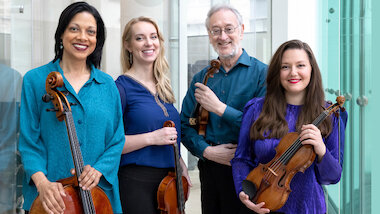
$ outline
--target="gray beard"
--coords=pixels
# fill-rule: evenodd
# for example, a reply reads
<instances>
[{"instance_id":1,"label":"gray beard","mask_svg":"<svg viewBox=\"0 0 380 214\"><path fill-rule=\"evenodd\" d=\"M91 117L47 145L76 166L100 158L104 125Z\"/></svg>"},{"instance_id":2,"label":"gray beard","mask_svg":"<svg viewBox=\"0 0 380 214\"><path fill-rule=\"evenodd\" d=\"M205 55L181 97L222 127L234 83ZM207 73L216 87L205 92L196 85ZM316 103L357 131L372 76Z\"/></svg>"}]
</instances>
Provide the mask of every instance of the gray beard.
<instances>
[{"instance_id":1,"label":"gray beard","mask_svg":"<svg viewBox=\"0 0 380 214\"><path fill-rule=\"evenodd\" d=\"M215 52L218 54L219 58L224 59L230 59L234 58L237 54L238 52L238 48L236 47L233 48L231 52L231 53L223 55L219 53L219 52L215 46L214 48Z\"/></svg>"}]
</instances>

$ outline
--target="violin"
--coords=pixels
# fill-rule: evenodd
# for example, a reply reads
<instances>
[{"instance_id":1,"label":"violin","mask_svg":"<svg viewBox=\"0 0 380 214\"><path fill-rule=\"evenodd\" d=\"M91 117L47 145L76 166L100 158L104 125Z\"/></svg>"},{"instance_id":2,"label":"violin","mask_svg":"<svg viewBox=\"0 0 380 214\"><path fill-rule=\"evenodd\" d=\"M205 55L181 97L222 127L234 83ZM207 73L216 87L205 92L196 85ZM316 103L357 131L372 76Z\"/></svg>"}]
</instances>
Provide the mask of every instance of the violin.
<instances>
[{"instance_id":1,"label":"violin","mask_svg":"<svg viewBox=\"0 0 380 214\"><path fill-rule=\"evenodd\" d=\"M75 127L70 105L66 97L61 91L57 90L57 87L61 87L64 85L62 75L58 72L51 72L46 79L46 89L47 93L42 98L44 102L52 102L54 106L54 109L46 109L49 111L55 111L57 119L61 121L65 120L67 130L76 174L71 177L59 180L56 182L60 182L63 186L66 196L62 197L66 208L64 212L66 214L89 214L102 213L104 214L113 213L111 204L108 198L102 189L98 186L94 187L91 191L80 188L78 180L84 168L84 164ZM30 210L30 214L41 214L46 213L41 201L40 196L37 196L32 205Z\"/></svg>"},{"instance_id":2,"label":"violin","mask_svg":"<svg viewBox=\"0 0 380 214\"><path fill-rule=\"evenodd\" d=\"M290 183L292 179L297 172L303 172L313 163L316 156L312 145L303 145L297 132L292 132L287 134L280 140L279 144L276 148L276 155L271 161L266 164L260 164L250 172L242 184L243 190L249 197L252 202L256 203L265 202L264 206L272 211L275 211L281 208L286 202L291 191L290 187ZM342 105L344 104L345 100L344 96L339 96L336 100L337 102L326 109L311 123L318 127L325 119L339 108L343 109Z\"/></svg>"},{"instance_id":3,"label":"violin","mask_svg":"<svg viewBox=\"0 0 380 214\"><path fill-rule=\"evenodd\" d=\"M157 194L158 208L161 212L161 214L184 214L185 206L185 202L188 198L188 182L186 178L182 174L182 169L180 165L179 158L179 151L177 143L174 143L173 145L175 160L175 172L169 172L167 176L162 180L158 188ZM167 121L164 123L164 127L175 127L174 121Z\"/></svg>"},{"instance_id":4,"label":"violin","mask_svg":"<svg viewBox=\"0 0 380 214\"><path fill-rule=\"evenodd\" d=\"M208 124L209 112L202 107L199 103L196 103L196 105L193 111L192 115L193 116L189 118L189 124L197 129L199 135L205 136L207 125ZM209 67L207 72L202 81L204 85L207 85L208 79L213 77L213 75L219 71L221 63L219 60L215 59L210 62L210 67Z\"/></svg>"}]
</instances>

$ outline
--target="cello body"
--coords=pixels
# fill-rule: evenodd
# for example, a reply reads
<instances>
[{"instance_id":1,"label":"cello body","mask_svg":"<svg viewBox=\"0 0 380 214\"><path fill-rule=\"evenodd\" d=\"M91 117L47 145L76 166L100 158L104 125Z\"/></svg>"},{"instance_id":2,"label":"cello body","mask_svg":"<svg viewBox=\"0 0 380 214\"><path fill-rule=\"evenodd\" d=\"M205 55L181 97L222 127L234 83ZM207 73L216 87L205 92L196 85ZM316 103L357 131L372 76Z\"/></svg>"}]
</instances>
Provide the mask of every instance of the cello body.
<instances>
[{"instance_id":1,"label":"cello body","mask_svg":"<svg viewBox=\"0 0 380 214\"><path fill-rule=\"evenodd\" d=\"M64 214L80 214L84 213L83 208L80 197L79 189L79 185L73 185L73 181L75 183L76 178L74 177L75 176L56 181L62 183L66 196L67 197L62 197L66 207ZM104 192L101 188L96 186L91 191L91 193L95 207L96 213L100 214L104 214L113 213L111 204L108 198ZM33 203L30 210L29 214L48 214L43 207L39 195Z\"/></svg>"}]
</instances>

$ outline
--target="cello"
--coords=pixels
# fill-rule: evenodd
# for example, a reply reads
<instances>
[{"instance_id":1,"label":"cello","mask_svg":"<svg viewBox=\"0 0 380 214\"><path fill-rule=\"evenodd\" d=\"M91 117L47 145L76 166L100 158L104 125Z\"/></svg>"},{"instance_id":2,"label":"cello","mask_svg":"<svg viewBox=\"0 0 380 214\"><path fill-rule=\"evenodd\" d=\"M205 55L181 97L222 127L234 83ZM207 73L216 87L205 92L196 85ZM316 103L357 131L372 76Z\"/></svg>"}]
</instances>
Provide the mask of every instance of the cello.
<instances>
[{"instance_id":1,"label":"cello","mask_svg":"<svg viewBox=\"0 0 380 214\"><path fill-rule=\"evenodd\" d=\"M196 103L196 105L189 119L189 124L197 129L199 135L205 136L207 125L208 124L209 112L202 107L199 103ZM209 77L213 77L213 75L219 71L221 63L219 60L215 59L210 62L210 67L209 67L207 72L203 79L202 83L206 86L209 78Z\"/></svg>"},{"instance_id":2,"label":"cello","mask_svg":"<svg viewBox=\"0 0 380 214\"><path fill-rule=\"evenodd\" d=\"M312 145L303 145L297 132L290 132L283 137L276 148L276 155L271 161L265 164L260 164L249 173L246 179L242 183L243 190L249 197L252 202L256 203L265 202L264 207L274 211L280 209L286 202L291 191L290 187L290 183L292 179L297 172L303 172L313 163L316 156ZM344 96L339 96L336 100L337 102L326 109L311 123L317 127L330 115L339 109L343 109L342 105L344 104L345 100Z\"/></svg>"},{"instance_id":3,"label":"cello","mask_svg":"<svg viewBox=\"0 0 380 214\"><path fill-rule=\"evenodd\" d=\"M182 169L179 162L179 153L178 144L174 143L173 145L175 161L175 172L169 172L167 176L162 180L158 188L157 195L158 208L161 212L161 214L184 214L185 206L185 202L188 198L188 182L186 178L182 174ZM175 127L174 122L169 120L164 123L163 127Z\"/></svg>"},{"instance_id":4,"label":"cello","mask_svg":"<svg viewBox=\"0 0 380 214\"><path fill-rule=\"evenodd\" d=\"M91 191L80 188L78 180L84 168L84 164L77 136L70 105L65 95L56 88L64 86L62 75L58 72L50 72L46 80L46 85L45 85L47 93L42 98L44 102L52 102L54 106L54 109L46 109L49 111L55 111L57 119L61 121L65 120L72 155L76 174L71 177L58 180L63 186L66 196L62 198L65 204L66 209L64 211L65 214L83 214L105 213L103 214L113 213L111 204L108 198L102 189L98 186L94 187ZM29 212L31 214L42 214L46 213L39 195L33 203Z\"/></svg>"}]
</instances>

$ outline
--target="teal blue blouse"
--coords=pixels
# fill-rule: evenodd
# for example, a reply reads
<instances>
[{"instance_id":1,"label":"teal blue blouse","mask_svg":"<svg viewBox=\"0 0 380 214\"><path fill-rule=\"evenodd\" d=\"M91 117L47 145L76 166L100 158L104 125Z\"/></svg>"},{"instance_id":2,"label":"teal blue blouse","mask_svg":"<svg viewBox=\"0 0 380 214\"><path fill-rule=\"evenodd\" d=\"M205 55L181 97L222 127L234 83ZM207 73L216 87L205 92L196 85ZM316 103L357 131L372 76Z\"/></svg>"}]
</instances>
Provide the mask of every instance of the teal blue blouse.
<instances>
[{"instance_id":1,"label":"teal blue blouse","mask_svg":"<svg viewBox=\"0 0 380 214\"><path fill-rule=\"evenodd\" d=\"M43 172L51 182L71 176L70 169L74 168L65 123L58 121L54 112L49 112L45 110L54 108L52 102L46 103L41 100L42 96L46 93L45 82L48 75L51 71L57 71L62 74L65 85L57 90L69 92L66 96L69 102L77 104L71 107L80 146L85 165L89 164L104 175L98 184L105 192L110 200L115 213L122 213L119 196L118 180L117 175L121 154L125 139L124 137L121 104L119 93L113 79L108 75L92 66L90 79L84 85L77 94L65 78L58 60L30 71L25 74L23 81L20 112L20 132L19 147L25 172L23 187L24 200L24 209L29 210L31 205L38 193L31 177L35 173L39 171Z\"/></svg>"}]
</instances>

